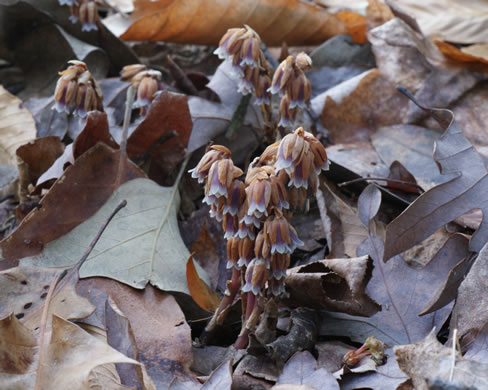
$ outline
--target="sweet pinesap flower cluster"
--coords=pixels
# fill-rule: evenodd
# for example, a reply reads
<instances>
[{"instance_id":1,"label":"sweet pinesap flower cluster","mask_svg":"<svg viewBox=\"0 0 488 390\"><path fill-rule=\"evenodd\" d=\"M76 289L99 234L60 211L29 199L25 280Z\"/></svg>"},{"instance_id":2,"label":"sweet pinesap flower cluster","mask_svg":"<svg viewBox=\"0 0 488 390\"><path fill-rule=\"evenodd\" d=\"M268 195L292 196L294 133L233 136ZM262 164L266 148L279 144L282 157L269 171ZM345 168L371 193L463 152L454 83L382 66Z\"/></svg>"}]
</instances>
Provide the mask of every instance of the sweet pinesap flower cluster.
<instances>
[{"instance_id":1,"label":"sweet pinesap flower cluster","mask_svg":"<svg viewBox=\"0 0 488 390\"><path fill-rule=\"evenodd\" d=\"M86 117L87 112L95 110L103 111L103 94L101 89L84 62L74 60L67 62L70 64L67 69L59 73L60 77L57 82L54 96L55 104L53 108L60 112L64 112L76 115L82 118Z\"/></svg>"},{"instance_id":2,"label":"sweet pinesap flower cluster","mask_svg":"<svg viewBox=\"0 0 488 390\"><path fill-rule=\"evenodd\" d=\"M238 92L244 95L252 93L256 96L255 104L259 105L263 104L270 105L270 97L269 88L271 84L271 80L269 75L267 62L261 49L261 40L258 34L247 25L243 28L233 28L228 30L224 35L220 41L219 46L214 52L219 58L231 61L234 74L238 77L239 81L238 86Z\"/></svg>"},{"instance_id":3,"label":"sweet pinesap flower cluster","mask_svg":"<svg viewBox=\"0 0 488 390\"><path fill-rule=\"evenodd\" d=\"M289 56L279 65L274 74L269 91L273 94L281 94L280 109L280 120L279 125L285 127L294 125L297 114L297 108L305 109L310 102L312 94L311 84L304 72L304 70L311 67L312 63L310 57L302 51L296 58Z\"/></svg>"},{"instance_id":4,"label":"sweet pinesap flower cluster","mask_svg":"<svg viewBox=\"0 0 488 390\"><path fill-rule=\"evenodd\" d=\"M240 283L229 282L225 295L231 298L229 305L240 288L242 298L247 304L243 323L251 317L251 313L255 310L258 296L277 296L284 292L286 271L290 263L290 256L297 247L303 244L290 222L292 211L307 197L307 189L316 189L319 172L328 168L328 162L324 146L311 134L300 128L267 148L260 157L256 158L249 167L244 182L241 180L242 170L234 165L230 151L223 146L217 145L211 147L194 169L190 170L192 177L205 184L205 195L204 202L210 205L210 215L221 222L227 241L227 267L232 269L234 282L240 279Z\"/></svg>"},{"instance_id":5,"label":"sweet pinesap flower cluster","mask_svg":"<svg viewBox=\"0 0 488 390\"><path fill-rule=\"evenodd\" d=\"M97 23L99 19L97 5L95 0L59 0L59 5L66 5L70 7L70 11L71 15L69 19L73 23L80 21L82 27L82 31L98 30Z\"/></svg>"},{"instance_id":6,"label":"sweet pinesap flower cluster","mask_svg":"<svg viewBox=\"0 0 488 390\"><path fill-rule=\"evenodd\" d=\"M133 107L136 108L146 108L150 106L156 92L162 89L161 79L162 77L161 72L147 68L145 65L139 64L130 65L124 66L121 72L121 79L124 80L129 81L137 92L137 97Z\"/></svg>"}]
</instances>

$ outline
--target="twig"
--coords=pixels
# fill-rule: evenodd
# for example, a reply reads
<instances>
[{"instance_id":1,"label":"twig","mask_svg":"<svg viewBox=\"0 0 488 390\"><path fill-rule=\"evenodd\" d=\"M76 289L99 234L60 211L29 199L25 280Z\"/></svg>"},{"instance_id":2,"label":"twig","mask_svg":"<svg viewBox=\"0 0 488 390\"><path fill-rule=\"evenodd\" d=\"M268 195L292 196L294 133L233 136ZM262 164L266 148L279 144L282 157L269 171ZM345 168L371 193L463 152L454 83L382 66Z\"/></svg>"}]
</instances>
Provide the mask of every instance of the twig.
<instances>
[{"instance_id":1,"label":"twig","mask_svg":"<svg viewBox=\"0 0 488 390\"><path fill-rule=\"evenodd\" d=\"M66 275L67 271L68 270L64 270L57 273L54 279L50 285L44 304L41 318L39 334L40 334L39 345L39 356L37 369L36 374L35 390L41 390L40 377L41 379L41 369L43 362L45 358L44 347L44 341L47 322L48 318L49 308L53 295L55 289L60 280Z\"/></svg>"},{"instance_id":2,"label":"twig","mask_svg":"<svg viewBox=\"0 0 488 390\"><path fill-rule=\"evenodd\" d=\"M387 182L389 181L395 183L402 184L417 188L417 189L423 193L424 191L420 185L406 181L394 179L377 177L362 177L360 178L359 178L344 182L338 184L338 187L341 187L349 185L354 183L371 180L372 181L383 181Z\"/></svg>"},{"instance_id":3,"label":"twig","mask_svg":"<svg viewBox=\"0 0 488 390\"><path fill-rule=\"evenodd\" d=\"M457 328L455 328L453 334L452 346L452 350L451 357L452 357L451 368L449 377L449 381L450 383L453 379L454 372L456 360L456 354L457 334Z\"/></svg>"}]
</instances>

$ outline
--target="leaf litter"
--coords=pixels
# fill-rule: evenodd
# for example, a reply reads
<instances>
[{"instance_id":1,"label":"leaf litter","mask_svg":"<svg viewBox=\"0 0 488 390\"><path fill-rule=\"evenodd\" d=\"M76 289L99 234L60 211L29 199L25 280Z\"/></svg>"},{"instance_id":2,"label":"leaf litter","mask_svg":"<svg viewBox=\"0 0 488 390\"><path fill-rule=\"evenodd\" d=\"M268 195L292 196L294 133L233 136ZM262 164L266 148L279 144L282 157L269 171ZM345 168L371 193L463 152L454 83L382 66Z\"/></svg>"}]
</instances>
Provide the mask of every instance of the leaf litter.
<instances>
[{"instance_id":1,"label":"leaf litter","mask_svg":"<svg viewBox=\"0 0 488 390\"><path fill-rule=\"evenodd\" d=\"M70 25L66 8L47 0L37 3L24 1L0 7L0 15L12 16L0 33L0 55L6 58L7 74L13 65L4 33L18 31L16 24L40 17L45 23L33 33L16 36L15 57L24 86L6 82L7 88L24 98L51 94L56 72L68 58L87 60L97 77L112 76L102 81L107 114L89 114L87 123L51 111L52 99L30 100L28 116L19 99L10 101L17 119L29 116L30 139L51 134L61 138L37 139L31 144L0 155L12 167L20 156L18 228L0 243L3 329L23 340L28 363L15 360L18 349L4 334L0 343L16 363L0 370L0 383L50 384L54 388L98 386L104 389L131 385L141 389L260 388L290 389L421 388L451 384L483 387L484 353L487 319L483 311L485 250L482 192L487 141L482 106L486 73L483 45L476 36L457 35L474 46L466 49L424 36L415 21L398 8L370 0L364 16L328 7L301 3L291 14L289 2L272 6L277 18L262 31L259 19L246 21L261 32L266 43L293 43L286 27L303 10L301 23L309 23L303 31L296 30L293 38L311 43L304 33L318 14L335 21L325 35L345 33L327 41L312 57L321 59L311 73L333 75L329 84L318 83L311 111L303 117L306 128L315 126L332 162L331 171L321 177L317 200L319 212L299 215L299 236L307 237L307 245L294 253L285 281L287 294L270 302L246 352L238 354L229 346L240 322L240 301L236 301L218 334L219 355L209 347L199 348L199 336L226 285L226 255L219 229L205 230L196 216L178 225L178 220L201 210L201 192L175 179L179 166L212 142L223 143L230 148L243 169L264 149L262 111L253 104L244 107L229 65L192 64L192 69L170 65L171 72L162 69L165 91L159 94L146 114L133 112L131 122L122 124L126 84L113 78L123 65L138 62L128 44L120 41L99 23L100 33L80 34L79 24ZM217 44L229 20L224 17L217 28L195 16L192 25L179 25L172 16L181 11L185 21L196 10L137 1L133 10L124 3L119 6L131 13L126 24L142 16L127 32L151 27L143 11L155 7L154 27L163 21L171 40ZM60 268L71 268L90 245L89 239L122 198L130 204L111 222L80 271L83 281L76 278L49 296L50 287ZM378 366L367 356L354 367L344 367L342 354L363 344L372 335L387 344L387 363ZM28 68L29 53L38 53L41 64L49 54L36 48L36 35L60 41L59 56L47 66ZM420 103L451 109L454 114L414 105L394 90L396 85L403 84ZM127 126L133 134L128 146L130 162L115 141ZM137 50L150 62L159 60L150 53L166 44L138 43ZM321 364L320 347L324 337L331 340L327 364ZM119 2L113 0L104 12L117 24ZM0 228L11 225L13 210L7 204ZM58 343L67 334L81 343L61 349ZM242 130L231 135L228 129L236 126L236 111L241 109ZM198 359L214 362L197 378ZM181 236L192 237L194 261ZM429 114L438 114L444 132L442 136ZM349 58L340 52L342 45L356 45ZM22 135L14 132L14 145L26 144ZM195 69L210 69L215 74L197 75ZM304 231L318 226L323 225L320 235ZM88 353L97 353L97 358L86 362ZM323 42L320 33L312 36L319 43ZM424 7L436 7L434 0ZM208 78L207 92L201 93Z\"/></svg>"}]
</instances>

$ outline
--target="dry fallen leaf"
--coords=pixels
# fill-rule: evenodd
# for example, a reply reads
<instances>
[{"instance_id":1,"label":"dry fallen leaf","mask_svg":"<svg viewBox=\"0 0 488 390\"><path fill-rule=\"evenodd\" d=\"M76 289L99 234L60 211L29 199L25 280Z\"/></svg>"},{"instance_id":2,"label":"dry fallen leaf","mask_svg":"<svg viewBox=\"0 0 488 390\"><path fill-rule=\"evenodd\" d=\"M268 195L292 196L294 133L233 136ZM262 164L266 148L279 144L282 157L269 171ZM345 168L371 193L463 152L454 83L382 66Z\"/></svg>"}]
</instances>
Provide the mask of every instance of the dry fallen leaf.
<instances>
[{"instance_id":1,"label":"dry fallen leaf","mask_svg":"<svg viewBox=\"0 0 488 390\"><path fill-rule=\"evenodd\" d=\"M433 157L438 164L442 174L446 178L445 182L432 188L417 199L399 216L387 226L386 235L385 260L408 249L431 235L435 230L459 216L475 208L479 208L483 210L486 206L483 202L487 180L487 171L483 159L464 136L451 111L439 109L424 108L423 109L431 114L439 123L445 131L441 138L436 142ZM488 238L488 225L484 221L470 240L470 249L478 253Z\"/></svg>"},{"instance_id":2,"label":"dry fallen leaf","mask_svg":"<svg viewBox=\"0 0 488 390\"><path fill-rule=\"evenodd\" d=\"M433 388L445 388L448 386L453 386L457 388L483 389L488 387L488 364L463 359L457 350L453 355L453 350L441 344L437 339L434 332L431 332L421 341L416 344L398 346L394 348L400 368L410 377L416 390L427 390Z\"/></svg>"},{"instance_id":3,"label":"dry fallen leaf","mask_svg":"<svg viewBox=\"0 0 488 390\"><path fill-rule=\"evenodd\" d=\"M120 17L106 19L105 24L125 40L139 40L168 41L184 43L216 45L227 29L246 24L255 29L267 45L276 46L286 41L289 46L318 44L335 35L347 32L347 23L351 24L350 29L354 31L357 23L356 17L351 20L344 17L342 21L336 16L330 14L323 8L302 0L283 0L278 2L271 0L257 2L250 0L241 1L229 0L223 2L212 0L187 1L161 0L155 1L137 0L133 3L135 9L129 20L124 20Z\"/></svg>"},{"instance_id":4,"label":"dry fallen leaf","mask_svg":"<svg viewBox=\"0 0 488 390\"><path fill-rule=\"evenodd\" d=\"M488 246L485 244L471 268L459 287L457 296L450 324L450 328L451 336L454 329L457 329L460 340L464 344L468 341L475 339L488 322L488 314L484 307L486 307L486 293L488 286L487 278L488 272ZM462 341L465 336L466 340Z\"/></svg>"},{"instance_id":5,"label":"dry fallen leaf","mask_svg":"<svg viewBox=\"0 0 488 390\"><path fill-rule=\"evenodd\" d=\"M0 348L3 358L0 364L0 387L8 389L34 388L37 375L41 389L64 390L70 388L89 388L90 373L98 366L116 362L140 365L140 363L123 355L112 348L105 343L90 335L78 326L60 317L54 315L52 319L52 333L49 341L44 347L44 364L38 369L39 350L37 337L34 332L25 327L12 314L0 320Z\"/></svg>"},{"instance_id":6,"label":"dry fallen leaf","mask_svg":"<svg viewBox=\"0 0 488 390\"><path fill-rule=\"evenodd\" d=\"M102 144L98 144L76 160L75 164L66 170L64 174L41 200L41 209L35 209L25 217L23 221L9 237L0 242L0 268L5 269L17 265L18 259L39 254L45 244L62 236L94 214L108 199L118 184L116 180L120 158L120 153ZM121 181L125 181L144 176L143 172L126 159L126 176ZM87 234L84 248L78 247L79 251L71 260L70 265L78 261L82 253L87 247L91 236L101 225L103 220ZM113 208L105 214L109 214Z\"/></svg>"},{"instance_id":7,"label":"dry fallen leaf","mask_svg":"<svg viewBox=\"0 0 488 390\"><path fill-rule=\"evenodd\" d=\"M178 204L177 187L162 187L148 179L136 179L126 183L117 189L107 202L90 218L62 237L47 244L41 255L23 259L22 263L40 265L50 267L60 267L74 264L80 257L90 242L92 232L96 231L106 217L123 199L127 200L127 206L119 212L107 229L80 270L80 277L104 276L115 279L136 288L144 288L148 282L162 290L189 294L186 279L185 268L189 253L180 236L176 218ZM203 270L197 266L200 276L208 283L208 278Z\"/></svg>"},{"instance_id":8,"label":"dry fallen leaf","mask_svg":"<svg viewBox=\"0 0 488 390\"><path fill-rule=\"evenodd\" d=\"M11 165L16 166L16 151L18 147L36 138L36 129L34 119L28 110L24 108L20 99L11 94L0 85L0 164Z\"/></svg>"},{"instance_id":9,"label":"dry fallen leaf","mask_svg":"<svg viewBox=\"0 0 488 390\"><path fill-rule=\"evenodd\" d=\"M144 364L146 370L157 388L167 388L174 378L179 378L184 381L190 381L189 368L193 360L191 330L185 319L184 315L174 297L151 286L147 286L142 290L137 290L114 280L95 277L80 280L78 286L79 293L88 298L97 306L96 316L98 326L109 327L112 320L111 315L105 311L106 300L110 297L130 323L138 353L139 361ZM111 337L109 329L108 338L110 344Z\"/></svg>"},{"instance_id":10,"label":"dry fallen leaf","mask_svg":"<svg viewBox=\"0 0 488 390\"><path fill-rule=\"evenodd\" d=\"M319 390L330 390L335 389L339 390L339 386L334 376L323 368L317 368L317 362L311 353L307 351L295 353L288 361L285 365L277 381L277 385L271 388L275 390L296 390L308 388L303 386L309 386L309 388ZM302 385L302 386L289 386L290 385Z\"/></svg>"},{"instance_id":11,"label":"dry fallen leaf","mask_svg":"<svg viewBox=\"0 0 488 390\"><path fill-rule=\"evenodd\" d=\"M317 261L303 266L289 269L285 282L289 297L285 299L285 303L294 307L301 306L319 308L346 313L365 316L371 316L379 310L379 305L364 292L372 272L371 259L367 256L348 259L329 259Z\"/></svg>"},{"instance_id":12,"label":"dry fallen leaf","mask_svg":"<svg viewBox=\"0 0 488 390\"><path fill-rule=\"evenodd\" d=\"M199 276L195 268L192 256L191 255L188 259L186 266L186 274L188 289L194 301L204 310L210 312L214 312L217 308L220 302L220 298Z\"/></svg>"}]
</instances>

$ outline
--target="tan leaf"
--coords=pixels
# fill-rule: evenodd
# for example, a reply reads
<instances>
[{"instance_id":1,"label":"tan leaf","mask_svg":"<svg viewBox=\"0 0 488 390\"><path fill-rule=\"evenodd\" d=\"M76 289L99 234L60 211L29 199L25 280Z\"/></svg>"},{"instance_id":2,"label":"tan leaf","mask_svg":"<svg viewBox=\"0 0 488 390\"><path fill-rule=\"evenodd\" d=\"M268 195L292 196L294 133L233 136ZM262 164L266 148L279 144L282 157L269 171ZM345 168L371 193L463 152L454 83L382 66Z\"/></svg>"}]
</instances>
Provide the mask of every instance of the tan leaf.
<instances>
[{"instance_id":1,"label":"tan leaf","mask_svg":"<svg viewBox=\"0 0 488 390\"><path fill-rule=\"evenodd\" d=\"M4 87L0 85L0 164L11 165L16 166L16 151L18 147L36 138L36 132L35 122L29 111L23 107L21 100L15 96L10 94Z\"/></svg>"},{"instance_id":2,"label":"tan leaf","mask_svg":"<svg viewBox=\"0 0 488 390\"><path fill-rule=\"evenodd\" d=\"M319 44L332 36L347 32L347 25L334 15L329 14L325 9L302 0L265 0L257 2L253 0L228 0L224 2L213 0L186 1L162 0L155 1L143 0L136 0L134 4L135 10L129 21L130 26L120 37L126 40L145 40L183 42L197 44L209 44L216 45L227 29L247 24L257 31L265 43L269 45L278 45L286 41L289 46ZM109 27L120 24L121 18L106 21ZM357 20L351 20L352 25L356 24Z\"/></svg>"},{"instance_id":3,"label":"tan leaf","mask_svg":"<svg viewBox=\"0 0 488 390\"><path fill-rule=\"evenodd\" d=\"M49 343L44 347L45 358L44 363L38 371L40 388L45 389L60 390L80 388L89 388L92 370L104 364L117 362L135 364L141 364L116 351L105 343L90 335L78 326L60 317L54 315L52 319L52 333ZM0 320L0 352L3 357L0 363L0 387L6 389L29 389L34 388L38 366L39 350L37 337L34 332L23 325L12 314Z\"/></svg>"}]
</instances>

